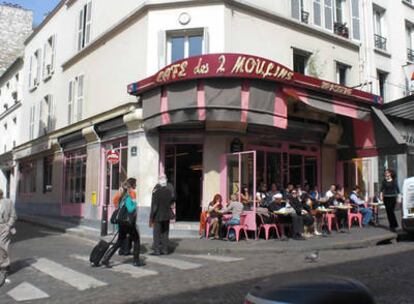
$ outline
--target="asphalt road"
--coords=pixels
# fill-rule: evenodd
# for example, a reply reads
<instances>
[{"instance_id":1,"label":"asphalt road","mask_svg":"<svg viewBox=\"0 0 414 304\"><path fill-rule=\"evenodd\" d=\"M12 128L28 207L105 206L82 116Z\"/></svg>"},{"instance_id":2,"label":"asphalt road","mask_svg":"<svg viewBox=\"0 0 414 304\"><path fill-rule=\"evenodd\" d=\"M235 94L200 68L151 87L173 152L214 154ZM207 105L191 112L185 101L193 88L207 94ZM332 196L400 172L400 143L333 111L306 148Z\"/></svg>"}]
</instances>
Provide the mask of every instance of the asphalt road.
<instances>
[{"instance_id":1,"label":"asphalt road","mask_svg":"<svg viewBox=\"0 0 414 304\"><path fill-rule=\"evenodd\" d=\"M269 252L261 253L259 247L257 252L234 252L229 255L186 255L182 253L156 259L149 256L145 257L147 265L140 268L130 266L131 258L114 257L115 266L111 269L99 268L91 268L86 260L95 242L84 239L59 233L40 227L24 223L18 223L18 233L11 246L12 266L11 283L0 288L0 303L4 304L21 302L28 303L192 303L242 303L244 297L250 288L262 279L270 276L277 282L283 280L286 273L294 273L299 276L304 276L310 272L314 273L339 275L357 279L366 285L374 295L378 303L414 303L414 290L411 285L414 280L414 264L412 260L414 252L414 243L409 241L362 249L321 251L319 260L315 263L305 263L305 253L296 252L274 253Z\"/></svg>"}]
</instances>

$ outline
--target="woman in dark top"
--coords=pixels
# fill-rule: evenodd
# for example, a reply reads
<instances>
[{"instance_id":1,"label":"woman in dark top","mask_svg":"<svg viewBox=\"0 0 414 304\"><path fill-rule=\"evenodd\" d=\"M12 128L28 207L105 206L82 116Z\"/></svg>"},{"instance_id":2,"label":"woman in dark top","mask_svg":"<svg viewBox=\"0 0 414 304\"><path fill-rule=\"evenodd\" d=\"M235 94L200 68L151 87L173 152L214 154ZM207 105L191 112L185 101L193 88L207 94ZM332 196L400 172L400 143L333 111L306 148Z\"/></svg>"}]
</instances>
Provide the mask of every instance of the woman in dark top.
<instances>
[{"instance_id":1,"label":"woman in dark top","mask_svg":"<svg viewBox=\"0 0 414 304\"><path fill-rule=\"evenodd\" d=\"M220 225L221 219L221 215L219 211L223 208L222 203L222 198L220 194L216 194L213 199L209 204L208 209L208 216L207 220L209 223L211 228L210 229L211 234L214 235L214 239L219 239Z\"/></svg>"},{"instance_id":2,"label":"woman in dark top","mask_svg":"<svg viewBox=\"0 0 414 304\"><path fill-rule=\"evenodd\" d=\"M397 200L397 198L400 192L397 182L395 178L395 175L393 171L389 169L387 169L384 174L384 179L382 183L381 192L381 199L384 203L386 208L387 217L389 222L390 228L391 231L395 232L398 227L398 223L395 214L395 207Z\"/></svg>"}]
</instances>

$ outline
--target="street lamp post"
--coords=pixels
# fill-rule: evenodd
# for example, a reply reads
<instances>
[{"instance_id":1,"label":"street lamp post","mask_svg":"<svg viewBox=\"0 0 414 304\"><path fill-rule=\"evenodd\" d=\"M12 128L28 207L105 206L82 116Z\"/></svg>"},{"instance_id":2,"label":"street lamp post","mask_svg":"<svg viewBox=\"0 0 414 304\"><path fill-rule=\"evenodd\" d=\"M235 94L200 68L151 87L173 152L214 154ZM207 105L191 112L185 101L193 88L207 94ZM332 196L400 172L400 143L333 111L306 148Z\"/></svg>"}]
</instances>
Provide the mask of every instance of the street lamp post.
<instances>
[{"instance_id":1,"label":"street lamp post","mask_svg":"<svg viewBox=\"0 0 414 304\"><path fill-rule=\"evenodd\" d=\"M108 204L106 201L102 208L101 228L101 236L105 236L108 235Z\"/></svg>"}]
</instances>

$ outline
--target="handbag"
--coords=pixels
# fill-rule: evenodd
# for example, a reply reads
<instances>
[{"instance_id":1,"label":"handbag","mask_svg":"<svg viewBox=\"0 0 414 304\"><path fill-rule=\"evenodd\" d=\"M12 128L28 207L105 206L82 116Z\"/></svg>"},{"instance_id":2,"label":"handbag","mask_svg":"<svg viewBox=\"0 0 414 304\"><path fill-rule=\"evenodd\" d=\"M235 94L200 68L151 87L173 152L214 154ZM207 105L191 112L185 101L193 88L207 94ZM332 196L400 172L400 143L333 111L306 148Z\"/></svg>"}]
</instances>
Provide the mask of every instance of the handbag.
<instances>
[{"instance_id":1,"label":"handbag","mask_svg":"<svg viewBox=\"0 0 414 304\"><path fill-rule=\"evenodd\" d=\"M119 206L113 213L110 220L111 224L116 224L120 225L133 226L135 223L135 213L129 213L127 208L124 202L125 198L120 202Z\"/></svg>"}]
</instances>

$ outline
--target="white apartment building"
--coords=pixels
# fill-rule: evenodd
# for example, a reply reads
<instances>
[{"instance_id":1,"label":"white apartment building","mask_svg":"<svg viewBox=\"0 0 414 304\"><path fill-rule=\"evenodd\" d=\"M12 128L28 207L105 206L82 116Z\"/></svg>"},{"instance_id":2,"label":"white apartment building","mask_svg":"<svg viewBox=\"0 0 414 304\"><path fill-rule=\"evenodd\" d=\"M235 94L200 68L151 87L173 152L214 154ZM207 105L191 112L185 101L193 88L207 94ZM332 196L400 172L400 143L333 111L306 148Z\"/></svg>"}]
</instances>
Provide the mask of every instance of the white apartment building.
<instances>
[{"instance_id":1,"label":"white apartment building","mask_svg":"<svg viewBox=\"0 0 414 304\"><path fill-rule=\"evenodd\" d=\"M14 200L16 192L16 180L17 174L15 164L13 160L13 148L15 148L18 142L21 119L22 93L22 84L24 76L22 72L23 66L23 57L18 57L0 77L0 126L1 130L0 143L0 166L1 170L0 175L0 188L3 189L5 196Z\"/></svg>"},{"instance_id":2,"label":"white apartment building","mask_svg":"<svg viewBox=\"0 0 414 304\"><path fill-rule=\"evenodd\" d=\"M323 190L335 180L341 183L354 173L342 169L349 160L339 159L339 144L343 132L352 132L344 126L339 112L346 111L351 123L359 111L368 111L356 99L367 98L374 104L378 101L375 96L346 88L360 85L367 82L362 44L366 35L363 21L364 1L301 0L257 1L216 0L198 1L192 0L170 1L164 0L132 1L63 0L26 41L22 115L20 126L19 146L14 149L14 157L19 169L19 187L17 197L17 208L22 212L81 217L98 221L102 215L102 207L111 203L113 193L118 190L121 181L128 176L138 177L138 198L142 222L147 221L152 189L163 170L175 185L181 197L181 205L177 204L178 220L194 220L198 217L200 205L205 206L215 193L222 193L225 177L219 161L227 152L233 137L240 137L242 145L251 146L249 129L262 122L260 117L249 124L237 122L220 123L216 121L198 124L190 131L184 127L189 122L168 128L146 129L146 96L133 96L128 94L127 85L150 76L171 63L188 57L210 54L223 54L222 61L230 52L265 58L274 66L281 65L287 74L294 72L311 76L298 76L304 84L319 83L320 96L329 94L319 102L327 102L328 96L339 94L339 98L355 98L352 110L347 109L343 102L328 114L321 110L315 111L297 103L298 97L294 94L284 100L286 125L288 112L294 118L292 124L317 130L314 136L303 129L278 135L284 143L274 142L273 148L258 150L259 159L263 153L280 161L275 172L288 172L279 180L278 173L258 173L251 185L264 180L286 183L290 177L300 184L310 179ZM202 163L192 163L188 179L195 194L190 196L188 189L182 189L185 180L175 168L180 155L192 155ZM109 150L117 152L120 161L112 164L105 159ZM295 155L282 171L278 166L287 159L284 155ZM289 144L288 137L303 145L299 147ZM262 92L267 84L258 84L257 92ZM260 129L259 135L265 140L264 130ZM347 91L351 96L341 96ZM235 85L229 83L229 90Z\"/></svg>"}]
</instances>

